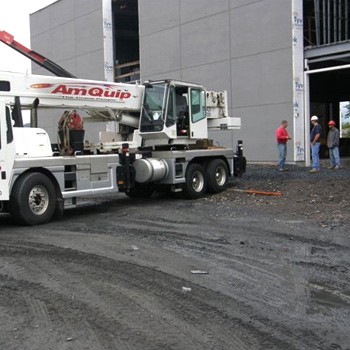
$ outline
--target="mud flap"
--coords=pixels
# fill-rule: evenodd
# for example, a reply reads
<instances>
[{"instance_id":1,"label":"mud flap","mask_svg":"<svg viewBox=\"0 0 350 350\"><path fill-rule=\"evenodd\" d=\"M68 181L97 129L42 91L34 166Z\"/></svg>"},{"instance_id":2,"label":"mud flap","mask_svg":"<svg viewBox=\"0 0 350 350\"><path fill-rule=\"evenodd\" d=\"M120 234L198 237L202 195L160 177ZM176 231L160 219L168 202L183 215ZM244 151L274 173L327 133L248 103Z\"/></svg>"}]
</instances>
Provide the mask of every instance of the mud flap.
<instances>
[{"instance_id":1,"label":"mud flap","mask_svg":"<svg viewBox=\"0 0 350 350\"><path fill-rule=\"evenodd\" d=\"M235 156L234 159L234 176L237 177L242 176L242 175L246 170L246 159L245 157L241 157Z\"/></svg>"},{"instance_id":2,"label":"mud flap","mask_svg":"<svg viewBox=\"0 0 350 350\"><path fill-rule=\"evenodd\" d=\"M131 165L120 165L122 166L118 166L116 170L117 174L117 180L118 190L121 192L126 192L128 191L135 186L135 170L133 166Z\"/></svg>"},{"instance_id":3,"label":"mud flap","mask_svg":"<svg viewBox=\"0 0 350 350\"><path fill-rule=\"evenodd\" d=\"M61 218L63 216L64 208L64 201L62 197L56 199L56 208L54 214L54 218L57 219Z\"/></svg>"},{"instance_id":4,"label":"mud flap","mask_svg":"<svg viewBox=\"0 0 350 350\"><path fill-rule=\"evenodd\" d=\"M235 177L242 176L242 175L246 170L246 159L243 155L243 141L241 140L240 139L237 143L236 153L234 157L234 175Z\"/></svg>"}]
</instances>

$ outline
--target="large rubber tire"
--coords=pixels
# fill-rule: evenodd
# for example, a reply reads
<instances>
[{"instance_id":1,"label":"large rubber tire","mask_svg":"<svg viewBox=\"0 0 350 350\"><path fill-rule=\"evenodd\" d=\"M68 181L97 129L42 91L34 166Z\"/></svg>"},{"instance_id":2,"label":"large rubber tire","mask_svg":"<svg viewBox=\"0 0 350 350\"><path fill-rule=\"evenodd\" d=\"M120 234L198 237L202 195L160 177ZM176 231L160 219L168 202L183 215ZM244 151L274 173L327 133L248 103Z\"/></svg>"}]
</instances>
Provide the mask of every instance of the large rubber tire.
<instances>
[{"instance_id":1,"label":"large rubber tire","mask_svg":"<svg viewBox=\"0 0 350 350\"><path fill-rule=\"evenodd\" d=\"M149 198L153 195L154 191L154 186L151 184L142 184L135 182L135 183L134 187L131 188L129 192L126 192L127 196L128 196L131 198Z\"/></svg>"},{"instance_id":2,"label":"large rubber tire","mask_svg":"<svg viewBox=\"0 0 350 350\"><path fill-rule=\"evenodd\" d=\"M56 193L55 188L51 180L43 174L35 172L36 173L29 173L21 176L14 185L10 198L10 213L12 217L16 222L27 225L38 225L46 223L50 221L55 212L56 206Z\"/></svg>"},{"instance_id":3,"label":"large rubber tire","mask_svg":"<svg viewBox=\"0 0 350 350\"><path fill-rule=\"evenodd\" d=\"M224 160L220 159L212 159L208 164L206 168L206 173L208 181L208 192L213 193L218 193L224 191L226 187L228 180L229 174L227 165Z\"/></svg>"},{"instance_id":4,"label":"large rubber tire","mask_svg":"<svg viewBox=\"0 0 350 350\"><path fill-rule=\"evenodd\" d=\"M184 185L183 190L184 196L188 199L195 199L199 198L205 194L207 189L207 180L205 170L203 166L197 163L193 163L188 166L186 172L186 178L185 176L186 181Z\"/></svg>"}]
</instances>

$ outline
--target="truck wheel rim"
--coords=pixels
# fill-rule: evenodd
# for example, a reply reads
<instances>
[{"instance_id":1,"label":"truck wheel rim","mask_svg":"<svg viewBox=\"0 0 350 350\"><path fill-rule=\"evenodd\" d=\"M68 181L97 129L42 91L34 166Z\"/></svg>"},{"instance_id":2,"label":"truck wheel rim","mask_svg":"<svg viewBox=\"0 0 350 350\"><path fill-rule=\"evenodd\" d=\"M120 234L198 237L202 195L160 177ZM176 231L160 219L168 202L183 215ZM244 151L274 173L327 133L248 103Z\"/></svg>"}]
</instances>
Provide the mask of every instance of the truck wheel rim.
<instances>
[{"instance_id":1,"label":"truck wheel rim","mask_svg":"<svg viewBox=\"0 0 350 350\"><path fill-rule=\"evenodd\" d=\"M29 195L29 207L33 214L37 215L41 215L47 210L49 203L49 195L46 189L42 186L38 185L38 186L33 187Z\"/></svg>"},{"instance_id":2,"label":"truck wheel rim","mask_svg":"<svg viewBox=\"0 0 350 350\"><path fill-rule=\"evenodd\" d=\"M226 172L224 168L225 167L220 166L216 168L215 174L215 178L217 185L221 186L225 185L226 181Z\"/></svg>"},{"instance_id":3,"label":"truck wheel rim","mask_svg":"<svg viewBox=\"0 0 350 350\"><path fill-rule=\"evenodd\" d=\"M195 192L201 192L204 186L204 177L202 173L203 172L197 171L193 174L192 181L192 187Z\"/></svg>"}]
</instances>

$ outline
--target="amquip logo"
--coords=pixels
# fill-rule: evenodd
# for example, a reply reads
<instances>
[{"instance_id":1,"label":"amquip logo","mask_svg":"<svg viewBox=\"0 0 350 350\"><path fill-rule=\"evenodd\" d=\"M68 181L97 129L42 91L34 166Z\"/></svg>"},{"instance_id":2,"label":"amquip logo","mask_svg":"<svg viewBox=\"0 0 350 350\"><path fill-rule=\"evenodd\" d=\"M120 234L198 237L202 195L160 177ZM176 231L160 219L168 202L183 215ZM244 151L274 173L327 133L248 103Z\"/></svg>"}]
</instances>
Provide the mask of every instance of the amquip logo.
<instances>
[{"instance_id":1,"label":"amquip logo","mask_svg":"<svg viewBox=\"0 0 350 350\"><path fill-rule=\"evenodd\" d=\"M115 86L107 84L106 85L88 84L79 84L75 83L69 84L64 83L60 84L51 84L43 83L41 84L35 84L31 85L31 88L36 89L46 89L48 93L55 95L61 95L67 97L80 97L84 96L92 98L96 98L115 99L121 101L127 100L131 97L131 93L125 89L121 89Z\"/></svg>"}]
</instances>

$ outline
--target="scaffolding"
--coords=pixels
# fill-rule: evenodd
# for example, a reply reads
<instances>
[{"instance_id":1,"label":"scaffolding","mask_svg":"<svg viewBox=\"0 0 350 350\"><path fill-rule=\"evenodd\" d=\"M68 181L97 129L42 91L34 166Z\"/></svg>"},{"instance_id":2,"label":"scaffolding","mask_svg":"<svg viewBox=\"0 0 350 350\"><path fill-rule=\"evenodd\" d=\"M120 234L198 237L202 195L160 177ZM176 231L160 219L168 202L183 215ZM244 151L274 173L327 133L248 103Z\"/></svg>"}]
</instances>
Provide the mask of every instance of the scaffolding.
<instances>
[{"instance_id":1,"label":"scaffolding","mask_svg":"<svg viewBox=\"0 0 350 350\"><path fill-rule=\"evenodd\" d=\"M350 32L349 23L350 0L304 0L304 43L306 47L322 46L341 42L348 41Z\"/></svg>"}]
</instances>

